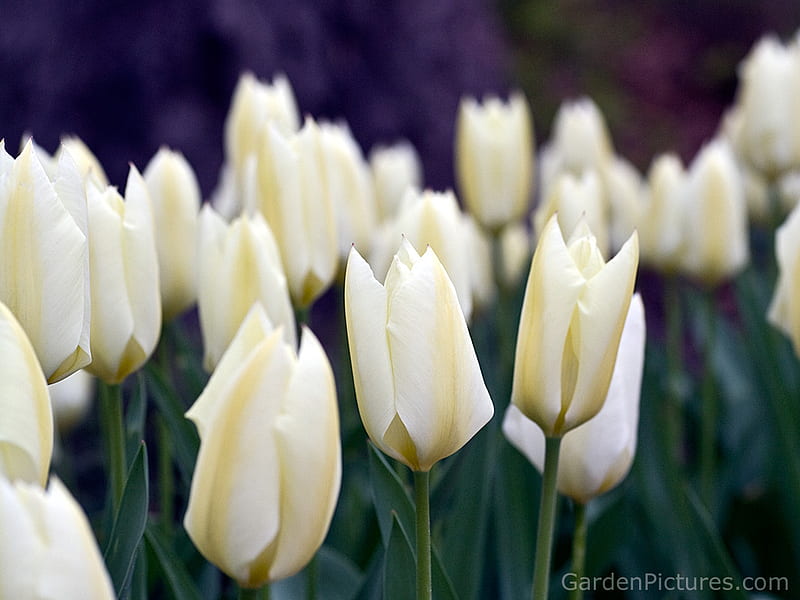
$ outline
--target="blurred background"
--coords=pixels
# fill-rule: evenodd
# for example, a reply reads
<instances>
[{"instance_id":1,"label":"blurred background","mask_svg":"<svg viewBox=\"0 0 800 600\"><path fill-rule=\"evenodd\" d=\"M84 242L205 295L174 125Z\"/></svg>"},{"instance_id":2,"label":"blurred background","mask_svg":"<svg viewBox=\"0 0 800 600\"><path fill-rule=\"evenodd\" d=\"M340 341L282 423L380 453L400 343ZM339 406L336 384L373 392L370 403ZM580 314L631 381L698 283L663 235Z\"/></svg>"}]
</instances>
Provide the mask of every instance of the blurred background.
<instances>
[{"instance_id":1,"label":"blurred background","mask_svg":"<svg viewBox=\"0 0 800 600\"><path fill-rule=\"evenodd\" d=\"M302 112L331 119L345 118L364 149L405 136L418 147L429 186L438 189L452 186L452 136L458 100L464 94L505 93L520 86L531 100L538 142L545 140L559 102L582 95L592 96L605 113L618 151L643 170L655 152L673 149L687 160L714 131L723 110L734 98L737 66L755 40L768 30L788 38L800 25L800 4L795 0L756 2L748 0L617 0L613 1L557 0L299 0L295 2L259 2L255 0L144 0L134 3L100 0L13 2L2 0L0 7L0 135L14 152L25 131L52 152L62 134L78 134L98 156L113 183L123 186L129 161L141 169L162 144L183 152L196 170L205 196L214 190L222 161L222 131L233 88L242 70L266 79L284 71L293 85Z\"/></svg>"}]
</instances>

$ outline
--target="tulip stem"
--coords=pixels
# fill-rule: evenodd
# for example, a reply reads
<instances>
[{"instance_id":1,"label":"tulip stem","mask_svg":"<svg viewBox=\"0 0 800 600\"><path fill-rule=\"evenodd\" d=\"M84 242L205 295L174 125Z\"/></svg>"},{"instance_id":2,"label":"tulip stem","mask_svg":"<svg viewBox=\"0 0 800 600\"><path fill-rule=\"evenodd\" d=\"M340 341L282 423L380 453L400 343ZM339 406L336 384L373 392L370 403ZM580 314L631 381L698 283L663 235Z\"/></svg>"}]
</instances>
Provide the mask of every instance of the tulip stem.
<instances>
[{"instance_id":1,"label":"tulip stem","mask_svg":"<svg viewBox=\"0 0 800 600\"><path fill-rule=\"evenodd\" d=\"M572 571L576 581L581 581L585 572L586 551L588 528L587 512L585 504L575 502L575 522L573 539L572 560ZM579 585L572 592L570 596L570 600L582 600L583 596L583 591Z\"/></svg>"},{"instance_id":2,"label":"tulip stem","mask_svg":"<svg viewBox=\"0 0 800 600\"><path fill-rule=\"evenodd\" d=\"M561 439L560 437L546 437L545 458L538 525L532 599L537 600L546 600L548 596L550 566L557 500L557 483L558 463Z\"/></svg>"},{"instance_id":3,"label":"tulip stem","mask_svg":"<svg viewBox=\"0 0 800 600\"><path fill-rule=\"evenodd\" d=\"M669 447L665 449L668 458L667 471L673 485L678 486L683 456L683 429L681 409L682 399L683 355L682 349L683 341L682 321L678 280L674 277L670 277L665 282L666 341L667 395L665 406L665 420L664 429Z\"/></svg>"},{"instance_id":4,"label":"tulip stem","mask_svg":"<svg viewBox=\"0 0 800 600\"><path fill-rule=\"evenodd\" d=\"M704 351L704 370L702 382L702 402L700 452L700 495L709 511L713 501L713 494L715 454L717 424L719 409L718 400L715 390L713 371L713 350L715 341L716 321L713 293L709 292L705 299L706 316L705 321L707 328Z\"/></svg>"},{"instance_id":5,"label":"tulip stem","mask_svg":"<svg viewBox=\"0 0 800 600\"><path fill-rule=\"evenodd\" d=\"M239 600L269 600L270 596L270 588L269 583L259 588L252 589L239 587Z\"/></svg>"},{"instance_id":6,"label":"tulip stem","mask_svg":"<svg viewBox=\"0 0 800 600\"><path fill-rule=\"evenodd\" d=\"M110 493L112 501L112 508L115 515L119 507L123 493L126 474L125 443L122 403L121 387L100 382L100 416L105 438L107 450Z\"/></svg>"},{"instance_id":7,"label":"tulip stem","mask_svg":"<svg viewBox=\"0 0 800 600\"><path fill-rule=\"evenodd\" d=\"M414 480L416 511L417 591L417 600L431 600L432 595L431 556L430 524L429 487L429 471L414 471Z\"/></svg>"}]
</instances>

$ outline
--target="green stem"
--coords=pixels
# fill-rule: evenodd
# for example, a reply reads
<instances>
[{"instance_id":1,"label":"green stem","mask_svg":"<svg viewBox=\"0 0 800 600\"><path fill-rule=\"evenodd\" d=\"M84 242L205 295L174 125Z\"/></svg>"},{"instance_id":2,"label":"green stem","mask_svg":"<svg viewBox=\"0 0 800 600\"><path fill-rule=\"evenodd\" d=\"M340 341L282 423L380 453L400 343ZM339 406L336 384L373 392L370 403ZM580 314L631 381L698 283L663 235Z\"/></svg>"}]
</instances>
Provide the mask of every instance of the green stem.
<instances>
[{"instance_id":1,"label":"green stem","mask_svg":"<svg viewBox=\"0 0 800 600\"><path fill-rule=\"evenodd\" d=\"M561 441L561 437L546 437L545 460L538 525L532 600L546 600L548 596L549 576L557 500L557 484L558 462Z\"/></svg>"},{"instance_id":2,"label":"green stem","mask_svg":"<svg viewBox=\"0 0 800 600\"><path fill-rule=\"evenodd\" d=\"M107 450L110 492L114 515L118 509L121 501L126 475L125 440L121 389L120 385L111 385L100 381L100 412L101 426L104 432Z\"/></svg>"},{"instance_id":3,"label":"green stem","mask_svg":"<svg viewBox=\"0 0 800 600\"><path fill-rule=\"evenodd\" d=\"M581 581L585 573L586 551L586 546L588 530L588 525L586 505L581 503L575 503L575 521L573 541L572 562L572 571L575 577L575 581ZM570 596L571 600L582 600L583 596L583 592L579 585L572 592Z\"/></svg>"},{"instance_id":4,"label":"green stem","mask_svg":"<svg viewBox=\"0 0 800 600\"><path fill-rule=\"evenodd\" d=\"M239 587L239 592L238 596L239 600L269 600L270 596L270 588L269 583L259 588L251 589Z\"/></svg>"},{"instance_id":5,"label":"green stem","mask_svg":"<svg viewBox=\"0 0 800 600\"><path fill-rule=\"evenodd\" d=\"M307 586L306 593L307 600L316 600L317 596L318 563L317 556L316 553L307 566Z\"/></svg>"},{"instance_id":6,"label":"green stem","mask_svg":"<svg viewBox=\"0 0 800 600\"><path fill-rule=\"evenodd\" d=\"M431 600L432 596L431 557L429 488L429 471L414 471L414 480L416 511L416 545L417 559L416 563L417 569L416 577L417 600Z\"/></svg>"},{"instance_id":7,"label":"green stem","mask_svg":"<svg viewBox=\"0 0 800 600\"><path fill-rule=\"evenodd\" d=\"M302 325L310 325L311 308L311 304L307 306L295 308L295 316L298 332L298 336Z\"/></svg>"},{"instance_id":8,"label":"green stem","mask_svg":"<svg viewBox=\"0 0 800 600\"><path fill-rule=\"evenodd\" d=\"M170 431L163 417L157 414L158 449L159 453L158 458L160 511L162 520L162 525L167 532L171 531L174 512L174 478L172 444Z\"/></svg>"},{"instance_id":9,"label":"green stem","mask_svg":"<svg viewBox=\"0 0 800 600\"><path fill-rule=\"evenodd\" d=\"M700 495L706 506L710 511L713 502L714 484L714 473L717 425L719 409L719 401L716 393L713 372L713 350L716 332L716 317L713 293L709 292L705 299L707 332L704 351L704 371L702 383L702 399L700 453Z\"/></svg>"}]
</instances>

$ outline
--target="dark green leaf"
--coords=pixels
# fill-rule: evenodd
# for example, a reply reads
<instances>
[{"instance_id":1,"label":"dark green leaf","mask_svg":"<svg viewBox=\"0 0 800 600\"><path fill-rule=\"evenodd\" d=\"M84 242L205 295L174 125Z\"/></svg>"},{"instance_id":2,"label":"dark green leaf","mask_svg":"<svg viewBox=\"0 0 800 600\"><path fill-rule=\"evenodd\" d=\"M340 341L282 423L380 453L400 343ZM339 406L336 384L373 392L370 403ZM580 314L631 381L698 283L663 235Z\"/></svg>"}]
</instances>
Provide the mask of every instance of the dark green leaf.
<instances>
[{"instance_id":1,"label":"dark green leaf","mask_svg":"<svg viewBox=\"0 0 800 600\"><path fill-rule=\"evenodd\" d=\"M388 545L392 524L393 514L397 518L405 531L409 534L412 546L415 542L415 512L413 503L404 485L381 452L370 442L369 447L369 466L373 500L384 546Z\"/></svg>"},{"instance_id":2,"label":"dark green leaf","mask_svg":"<svg viewBox=\"0 0 800 600\"><path fill-rule=\"evenodd\" d=\"M358 592L362 584L363 577L356 566L346 557L332 548L323 546L315 556L316 565L308 566L295 576L273 583L270 588L270 600L289 600L305 597L308 587L308 576L311 571L315 571L317 580L316 592L318 600L352 600Z\"/></svg>"},{"instance_id":3,"label":"dark green leaf","mask_svg":"<svg viewBox=\"0 0 800 600\"><path fill-rule=\"evenodd\" d=\"M176 600L201 600L202 598L194 583L193 579L189 574L180 558L172 549L168 539L154 524L149 523L144 534L147 542L158 561L158 565L164 574L167 583L172 592L173 596Z\"/></svg>"},{"instance_id":4,"label":"dark green leaf","mask_svg":"<svg viewBox=\"0 0 800 600\"><path fill-rule=\"evenodd\" d=\"M390 532L384 560L383 595L384 600L407 600L415 597L416 593L415 581L416 577L415 559L410 540L398 518L396 513L392 513Z\"/></svg>"}]
</instances>

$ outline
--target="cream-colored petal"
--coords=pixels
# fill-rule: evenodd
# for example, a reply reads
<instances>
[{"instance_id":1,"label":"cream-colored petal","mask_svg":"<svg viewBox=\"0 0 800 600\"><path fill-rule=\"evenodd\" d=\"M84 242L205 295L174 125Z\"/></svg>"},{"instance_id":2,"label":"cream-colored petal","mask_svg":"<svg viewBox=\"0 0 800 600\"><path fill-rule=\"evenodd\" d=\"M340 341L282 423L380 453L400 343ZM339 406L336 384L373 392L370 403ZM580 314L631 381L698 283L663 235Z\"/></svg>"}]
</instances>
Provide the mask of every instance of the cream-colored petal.
<instances>
[{"instance_id":1,"label":"cream-colored petal","mask_svg":"<svg viewBox=\"0 0 800 600\"><path fill-rule=\"evenodd\" d=\"M413 469L427 471L436 462L460 449L492 416L493 410L454 287L433 250L429 248L412 268L410 276L393 292L390 299L387 329L389 336L389 350L394 371L394 384L397 412L415 447L416 463L407 455L404 461Z\"/></svg>"},{"instance_id":2,"label":"cream-colored petal","mask_svg":"<svg viewBox=\"0 0 800 600\"><path fill-rule=\"evenodd\" d=\"M35 598L34 594L40 567L45 551L45 544L29 511L18 492L19 484L14 484L0 476L0 530L3 534L0 538L0 598L9 599Z\"/></svg>"},{"instance_id":3,"label":"cream-colored petal","mask_svg":"<svg viewBox=\"0 0 800 600\"><path fill-rule=\"evenodd\" d=\"M350 253L347 264L344 289L345 313L349 348L358 407L364 427L372 441L386 453L396 457L394 452L384 444L383 438L395 415L394 378L386 328L388 319L387 290L375 279L369 266L354 247Z\"/></svg>"},{"instance_id":4,"label":"cream-colored petal","mask_svg":"<svg viewBox=\"0 0 800 600\"><path fill-rule=\"evenodd\" d=\"M19 479L44 486L47 480L52 452L53 440L53 418L47 386L33 348L19 324L7 307L0 303L0 393L0 449L0 476L13 480Z\"/></svg>"},{"instance_id":5,"label":"cream-colored petal","mask_svg":"<svg viewBox=\"0 0 800 600\"><path fill-rule=\"evenodd\" d=\"M586 282L568 250L554 214L543 230L531 264L518 332L512 394L512 401L526 416L539 424L548 434L554 435L562 409L562 398L561 379L564 345L576 305Z\"/></svg>"},{"instance_id":6,"label":"cream-colored petal","mask_svg":"<svg viewBox=\"0 0 800 600\"><path fill-rule=\"evenodd\" d=\"M800 238L800 204L797 205L777 231L775 238L775 250L779 268L778 281L768 311L768 319L770 323L778 328L791 338L796 353L800 353L800 312L796 308L800 292L800 246L798 242Z\"/></svg>"},{"instance_id":7,"label":"cream-colored petal","mask_svg":"<svg viewBox=\"0 0 800 600\"><path fill-rule=\"evenodd\" d=\"M341 454L338 409L333 373L325 352L317 339L309 329L304 328L298 360L295 365L282 413L276 421L275 428L281 463L281 523L274 560L270 568L269 576L272 581L290 576L305 566L320 547L327 533L337 501L341 480Z\"/></svg>"}]
</instances>

